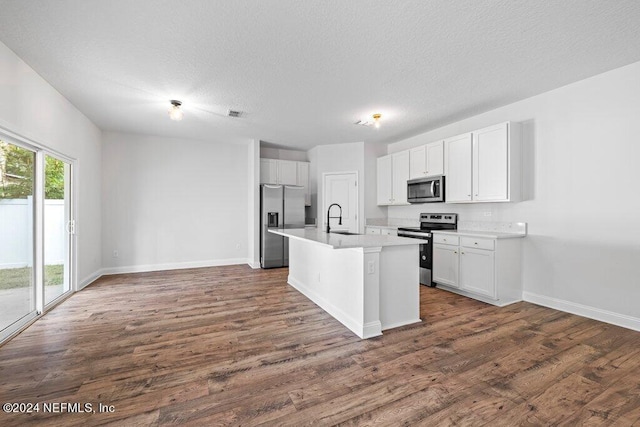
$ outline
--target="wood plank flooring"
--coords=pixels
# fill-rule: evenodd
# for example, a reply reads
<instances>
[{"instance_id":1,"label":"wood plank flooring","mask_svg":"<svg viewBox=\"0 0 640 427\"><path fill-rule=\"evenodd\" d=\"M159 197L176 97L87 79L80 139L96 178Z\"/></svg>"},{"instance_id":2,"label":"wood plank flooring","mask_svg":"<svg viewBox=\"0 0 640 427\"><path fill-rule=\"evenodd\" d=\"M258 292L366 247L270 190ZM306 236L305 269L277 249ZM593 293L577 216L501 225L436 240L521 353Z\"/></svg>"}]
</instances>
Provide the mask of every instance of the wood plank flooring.
<instances>
[{"instance_id":1,"label":"wood plank flooring","mask_svg":"<svg viewBox=\"0 0 640 427\"><path fill-rule=\"evenodd\" d=\"M437 289L421 287L421 315L423 323L386 331L382 337L362 341L286 283L287 269L253 270L244 265L104 277L67 300L11 341L0 347L0 402L41 402L40 413L22 414L0 413L1 426L49 425L62 426L112 425L135 426L172 424L202 426L223 425L423 425L428 426L473 425L511 426L522 425L640 425L640 333L527 303L498 308ZM91 403L96 413L44 413L42 402ZM113 405L113 412L98 412L99 404Z\"/></svg>"}]
</instances>

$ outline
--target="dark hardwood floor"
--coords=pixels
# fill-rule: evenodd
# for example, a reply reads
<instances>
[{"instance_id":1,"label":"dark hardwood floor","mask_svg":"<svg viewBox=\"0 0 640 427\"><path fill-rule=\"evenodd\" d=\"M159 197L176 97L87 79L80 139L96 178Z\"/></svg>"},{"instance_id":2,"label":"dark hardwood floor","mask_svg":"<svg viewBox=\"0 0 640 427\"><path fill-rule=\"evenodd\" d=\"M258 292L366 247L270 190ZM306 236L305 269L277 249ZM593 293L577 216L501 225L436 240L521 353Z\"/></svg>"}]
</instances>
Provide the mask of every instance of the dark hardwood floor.
<instances>
[{"instance_id":1,"label":"dark hardwood floor","mask_svg":"<svg viewBox=\"0 0 640 427\"><path fill-rule=\"evenodd\" d=\"M0 426L117 424L125 426L175 424L201 426L224 425L422 425L429 426L468 425L514 426L525 425L640 425L640 333L527 303L498 308L437 289L421 287L421 324L394 329L377 338L362 341L286 283L287 269L253 270L244 265L105 277L68 299L0 349L0 402L40 403L40 413L22 414L0 413ZM43 403L91 403L94 413L45 413ZM98 412L100 404L113 406L113 412Z\"/></svg>"}]
</instances>

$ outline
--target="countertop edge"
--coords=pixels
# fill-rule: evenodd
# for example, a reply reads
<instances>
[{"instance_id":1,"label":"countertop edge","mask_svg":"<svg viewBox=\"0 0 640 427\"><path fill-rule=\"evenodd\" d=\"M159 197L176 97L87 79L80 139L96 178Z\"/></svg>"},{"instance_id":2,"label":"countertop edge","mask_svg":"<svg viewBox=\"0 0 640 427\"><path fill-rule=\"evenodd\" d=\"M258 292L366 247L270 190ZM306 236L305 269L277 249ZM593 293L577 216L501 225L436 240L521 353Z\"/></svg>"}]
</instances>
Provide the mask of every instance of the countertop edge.
<instances>
[{"instance_id":1,"label":"countertop edge","mask_svg":"<svg viewBox=\"0 0 640 427\"><path fill-rule=\"evenodd\" d=\"M480 237L499 239L522 238L526 237L526 234L511 233L507 233L488 231L462 230L433 230L432 233L435 234L441 234L457 236Z\"/></svg>"}]
</instances>

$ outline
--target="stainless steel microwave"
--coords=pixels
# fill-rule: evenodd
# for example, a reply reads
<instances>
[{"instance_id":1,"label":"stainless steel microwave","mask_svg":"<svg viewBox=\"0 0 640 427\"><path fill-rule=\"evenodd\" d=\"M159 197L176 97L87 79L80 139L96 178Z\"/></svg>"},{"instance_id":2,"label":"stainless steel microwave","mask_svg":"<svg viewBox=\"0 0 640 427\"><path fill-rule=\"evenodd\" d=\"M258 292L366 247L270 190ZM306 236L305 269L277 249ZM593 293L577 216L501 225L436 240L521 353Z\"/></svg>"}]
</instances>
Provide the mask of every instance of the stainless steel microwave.
<instances>
[{"instance_id":1,"label":"stainless steel microwave","mask_svg":"<svg viewBox=\"0 0 640 427\"><path fill-rule=\"evenodd\" d=\"M435 176L433 177L420 178L409 180L407 182L407 199L409 203L445 202L444 194L445 190L445 176Z\"/></svg>"}]
</instances>

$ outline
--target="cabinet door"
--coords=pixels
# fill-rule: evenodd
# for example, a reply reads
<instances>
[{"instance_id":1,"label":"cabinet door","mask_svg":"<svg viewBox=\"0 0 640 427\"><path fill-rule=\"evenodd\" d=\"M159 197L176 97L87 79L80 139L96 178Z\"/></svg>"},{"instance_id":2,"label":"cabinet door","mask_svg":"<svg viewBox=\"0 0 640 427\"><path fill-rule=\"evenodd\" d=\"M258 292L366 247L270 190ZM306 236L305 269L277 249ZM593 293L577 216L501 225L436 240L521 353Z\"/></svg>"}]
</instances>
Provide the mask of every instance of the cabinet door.
<instances>
[{"instance_id":1,"label":"cabinet door","mask_svg":"<svg viewBox=\"0 0 640 427\"><path fill-rule=\"evenodd\" d=\"M444 141L439 141L433 143L427 144L425 148L426 154L426 161L425 176L435 176L444 174Z\"/></svg>"},{"instance_id":2,"label":"cabinet door","mask_svg":"<svg viewBox=\"0 0 640 427\"><path fill-rule=\"evenodd\" d=\"M392 154L392 204L397 205L404 205L408 204L407 199L407 181L409 178L409 151L408 150Z\"/></svg>"},{"instance_id":3,"label":"cabinet door","mask_svg":"<svg viewBox=\"0 0 640 427\"><path fill-rule=\"evenodd\" d=\"M469 133L445 140L445 169L446 177L445 186L446 202L463 202L472 200L472 168L472 135Z\"/></svg>"},{"instance_id":4,"label":"cabinet door","mask_svg":"<svg viewBox=\"0 0 640 427\"><path fill-rule=\"evenodd\" d=\"M377 159L377 205L390 205L392 202L392 155L387 155Z\"/></svg>"},{"instance_id":5,"label":"cabinet door","mask_svg":"<svg viewBox=\"0 0 640 427\"><path fill-rule=\"evenodd\" d=\"M297 162L297 185L305 187L305 205L310 206L311 199L309 183L309 162Z\"/></svg>"},{"instance_id":6,"label":"cabinet door","mask_svg":"<svg viewBox=\"0 0 640 427\"><path fill-rule=\"evenodd\" d=\"M453 287L458 288L459 261L458 246L433 244L433 262L432 281Z\"/></svg>"},{"instance_id":7,"label":"cabinet door","mask_svg":"<svg viewBox=\"0 0 640 427\"><path fill-rule=\"evenodd\" d=\"M479 130L473 133L473 199L477 201L501 201L508 200L508 163L509 159L508 146L508 127L506 123Z\"/></svg>"},{"instance_id":8,"label":"cabinet door","mask_svg":"<svg viewBox=\"0 0 640 427\"><path fill-rule=\"evenodd\" d=\"M427 172L426 160L427 152L427 145L422 145L424 146L417 147L410 150L409 155L410 160L409 173L409 179L419 178L425 176Z\"/></svg>"},{"instance_id":9,"label":"cabinet door","mask_svg":"<svg viewBox=\"0 0 640 427\"><path fill-rule=\"evenodd\" d=\"M496 295L494 257L494 251L482 250L466 248L460 248L460 288L466 291L495 299Z\"/></svg>"},{"instance_id":10,"label":"cabinet door","mask_svg":"<svg viewBox=\"0 0 640 427\"><path fill-rule=\"evenodd\" d=\"M279 183L285 185L297 185L297 162L284 160L278 160L279 172Z\"/></svg>"},{"instance_id":11,"label":"cabinet door","mask_svg":"<svg viewBox=\"0 0 640 427\"><path fill-rule=\"evenodd\" d=\"M272 159L268 159L260 158L260 184L278 184L278 178L277 174L278 166L278 160Z\"/></svg>"}]
</instances>

